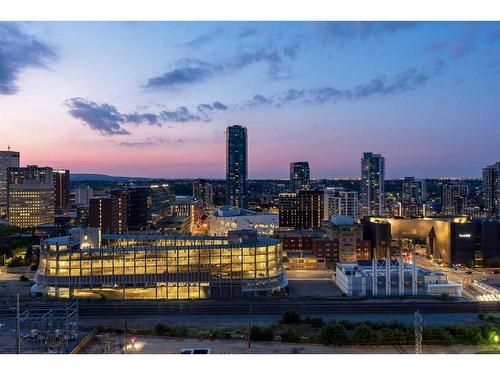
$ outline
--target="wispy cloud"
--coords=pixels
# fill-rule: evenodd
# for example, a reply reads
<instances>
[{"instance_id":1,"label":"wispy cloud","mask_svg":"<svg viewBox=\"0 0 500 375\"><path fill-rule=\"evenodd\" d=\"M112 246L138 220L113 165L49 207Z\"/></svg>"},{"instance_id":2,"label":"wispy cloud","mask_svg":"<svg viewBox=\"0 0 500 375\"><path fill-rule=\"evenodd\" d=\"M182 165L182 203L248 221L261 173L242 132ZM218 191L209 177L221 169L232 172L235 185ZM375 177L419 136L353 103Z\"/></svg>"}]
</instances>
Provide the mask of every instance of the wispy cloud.
<instances>
[{"instance_id":1,"label":"wispy cloud","mask_svg":"<svg viewBox=\"0 0 500 375\"><path fill-rule=\"evenodd\" d=\"M197 59L187 58L176 60L172 69L160 75L150 78L144 86L145 88L154 89L168 89L177 88L203 82L214 77L222 75L232 74L241 70L251 65L261 63L267 67L266 73L269 78L284 78L289 76L291 71L288 62L296 58L300 46L296 43L287 44L284 48L280 48L270 42L259 47L240 46L239 51L229 58L218 62L209 62Z\"/></svg>"},{"instance_id":2,"label":"wispy cloud","mask_svg":"<svg viewBox=\"0 0 500 375\"><path fill-rule=\"evenodd\" d=\"M218 73L224 72L225 69L222 65L214 64L194 59L181 59L176 61L175 68L161 75L149 79L144 87L149 88L170 88L182 86L200 82L202 82Z\"/></svg>"},{"instance_id":3,"label":"wispy cloud","mask_svg":"<svg viewBox=\"0 0 500 375\"><path fill-rule=\"evenodd\" d=\"M11 95L19 91L16 83L21 72L26 69L32 67L46 67L49 62L57 59L57 54L53 48L21 30L18 24L7 22L0 22L0 95Z\"/></svg>"},{"instance_id":4,"label":"wispy cloud","mask_svg":"<svg viewBox=\"0 0 500 375\"><path fill-rule=\"evenodd\" d=\"M200 110L190 111L186 106L181 106L174 110L164 110L158 113L141 113L137 112L129 113L123 113L117 110L116 106L106 103L100 104L85 98L77 97L66 100L64 104L67 108L70 115L75 118L81 120L83 124L105 136L120 135L126 135L131 133L122 126L128 124L132 124L136 125L143 124L160 126L164 123L180 123L206 121L212 121L212 114ZM228 107L216 100L211 106L211 112L219 110L224 110Z\"/></svg>"},{"instance_id":5,"label":"wispy cloud","mask_svg":"<svg viewBox=\"0 0 500 375\"><path fill-rule=\"evenodd\" d=\"M191 40L184 43L182 44L186 47L193 48L199 48L203 47L208 44L214 40L223 33L223 29L221 28L216 28L216 29L206 33L202 34L195 38Z\"/></svg>"},{"instance_id":6,"label":"wispy cloud","mask_svg":"<svg viewBox=\"0 0 500 375\"><path fill-rule=\"evenodd\" d=\"M323 86L319 87L298 89L294 88L288 90L278 95L267 97L259 94L253 96L251 100L245 101L242 108L249 108L268 107L272 105L278 107L292 103L300 103L316 105L322 105L330 102L334 103L343 100L359 100L368 98L374 96L392 95L415 90L430 80L438 76L442 71L445 65L443 61L436 59L429 64L421 68L410 66L403 70L392 76L383 76L375 77L364 83L360 84L348 89L342 89L331 86Z\"/></svg>"},{"instance_id":7,"label":"wispy cloud","mask_svg":"<svg viewBox=\"0 0 500 375\"><path fill-rule=\"evenodd\" d=\"M380 22L368 21L347 21L343 22L335 21L324 21L314 23L314 27L322 41L336 41L351 40L355 39L360 40L365 40L377 36L387 34L393 34L397 32L408 30L416 27L418 23L405 21Z\"/></svg>"},{"instance_id":8,"label":"wispy cloud","mask_svg":"<svg viewBox=\"0 0 500 375\"><path fill-rule=\"evenodd\" d=\"M122 141L110 140L108 141L119 146L129 147L133 148L138 147L144 147L160 145L165 144L171 144L169 145L177 144L181 144L185 143L185 139L177 139L173 140L162 138L145 138L147 139L136 141Z\"/></svg>"}]
</instances>

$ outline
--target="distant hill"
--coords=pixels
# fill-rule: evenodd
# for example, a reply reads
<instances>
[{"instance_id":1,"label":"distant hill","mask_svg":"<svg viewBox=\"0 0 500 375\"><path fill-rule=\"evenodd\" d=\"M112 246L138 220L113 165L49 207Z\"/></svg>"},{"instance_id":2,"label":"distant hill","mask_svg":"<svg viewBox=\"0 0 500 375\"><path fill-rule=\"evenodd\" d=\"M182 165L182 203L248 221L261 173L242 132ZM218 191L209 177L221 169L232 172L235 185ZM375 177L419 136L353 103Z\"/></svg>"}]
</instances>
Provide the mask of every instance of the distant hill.
<instances>
[{"instance_id":1,"label":"distant hill","mask_svg":"<svg viewBox=\"0 0 500 375\"><path fill-rule=\"evenodd\" d=\"M73 172L70 176L72 182L87 181L103 181L103 182L107 181L112 182L116 181L137 180L142 180L144 181L151 180L151 178L139 177L116 176L112 176L101 174L74 173Z\"/></svg>"}]
</instances>

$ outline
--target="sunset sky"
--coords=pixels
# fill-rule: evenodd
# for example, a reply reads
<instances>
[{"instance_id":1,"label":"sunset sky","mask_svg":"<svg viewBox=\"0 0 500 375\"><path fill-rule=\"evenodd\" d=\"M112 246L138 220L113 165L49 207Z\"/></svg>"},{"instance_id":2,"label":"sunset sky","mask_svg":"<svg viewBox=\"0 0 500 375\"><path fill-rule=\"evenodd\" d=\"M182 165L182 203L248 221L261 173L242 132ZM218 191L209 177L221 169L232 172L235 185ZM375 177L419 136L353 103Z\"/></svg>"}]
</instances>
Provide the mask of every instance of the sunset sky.
<instances>
[{"instance_id":1,"label":"sunset sky","mask_svg":"<svg viewBox=\"0 0 500 375\"><path fill-rule=\"evenodd\" d=\"M18 23L0 22L0 148L21 151L21 164L36 164L69 169L73 172L168 178L197 177L223 177L225 172L224 130L228 125L241 124L248 128L249 178L285 178L291 161L308 160L313 178L359 176L361 154L367 150L386 156L386 173L388 177L480 176L482 167L500 160L500 22L393 22L389 23L359 22L40 22Z\"/></svg>"}]
</instances>

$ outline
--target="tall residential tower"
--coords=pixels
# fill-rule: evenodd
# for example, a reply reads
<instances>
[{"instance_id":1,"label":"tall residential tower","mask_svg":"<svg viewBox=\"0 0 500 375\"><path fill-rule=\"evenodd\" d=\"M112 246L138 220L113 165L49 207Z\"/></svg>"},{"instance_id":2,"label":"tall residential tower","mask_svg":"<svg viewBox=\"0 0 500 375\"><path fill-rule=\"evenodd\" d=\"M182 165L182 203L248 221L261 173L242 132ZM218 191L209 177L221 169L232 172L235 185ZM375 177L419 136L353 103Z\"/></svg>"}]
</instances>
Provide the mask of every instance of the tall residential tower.
<instances>
[{"instance_id":1,"label":"tall residential tower","mask_svg":"<svg viewBox=\"0 0 500 375\"><path fill-rule=\"evenodd\" d=\"M483 205L484 210L488 215L493 217L500 216L500 162L496 162L495 164L484 167L482 171L482 183Z\"/></svg>"},{"instance_id":2,"label":"tall residential tower","mask_svg":"<svg viewBox=\"0 0 500 375\"><path fill-rule=\"evenodd\" d=\"M301 190L308 190L310 187L310 172L309 163L304 161L300 161L298 162L294 162L290 163L290 190L293 192L297 192Z\"/></svg>"},{"instance_id":3,"label":"tall residential tower","mask_svg":"<svg viewBox=\"0 0 500 375\"><path fill-rule=\"evenodd\" d=\"M385 158L379 154L374 154L370 152L364 152L361 161L361 213L364 215L372 215L379 216L385 214L385 191L384 187L385 171Z\"/></svg>"},{"instance_id":4,"label":"tall residential tower","mask_svg":"<svg viewBox=\"0 0 500 375\"><path fill-rule=\"evenodd\" d=\"M247 208L247 172L248 162L247 153L248 149L247 142L247 129L239 125L234 125L226 128L226 204L242 208Z\"/></svg>"},{"instance_id":5,"label":"tall residential tower","mask_svg":"<svg viewBox=\"0 0 500 375\"><path fill-rule=\"evenodd\" d=\"M7 172L8 168L13 167L20 167L20 156L19 152L13 151L7 150L9 151L0 151L0 219L7 217L8 194L7 187Z\"/></svg>"}]
</instances>

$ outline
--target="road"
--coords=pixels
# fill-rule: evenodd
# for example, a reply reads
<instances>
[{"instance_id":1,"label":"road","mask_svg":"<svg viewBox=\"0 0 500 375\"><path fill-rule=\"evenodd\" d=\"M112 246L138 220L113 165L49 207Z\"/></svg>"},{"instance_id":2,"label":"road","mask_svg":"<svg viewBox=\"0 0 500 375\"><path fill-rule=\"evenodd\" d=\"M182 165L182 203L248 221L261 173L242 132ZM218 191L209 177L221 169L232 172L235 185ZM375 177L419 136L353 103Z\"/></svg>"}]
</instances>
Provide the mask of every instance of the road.
<instances>
[{"instance_id":1,"label":"road","mask_svg":"<svg viewBox=\"0 0 500 375\"><path fill-rule=\"evenodd\" d=\"M280 315L285 311L294 309L303 316L308 315L374 313L414 313L417 309L425 313L491 313L500 312L500 303L461 302L449 301L414 300L390 300L354 301L332 300L316 301L306 300L302 301L281 299L272 300L239 300L215 301L211 300L197 301L135 301L117 302L111 301L89 302L83 302L79 304L79 314L83 317L130 316L177 315L246 315L250 313L254 315ZM31 303L22 305L22 311L29 309L34 312L57 306L64 308L64 304L52 303ZM0 306L0 317L12 316L13 312L5 306Z\"/></svg>"},{"instance_id":2,"label":"road","mask_svg":"<svg viewBox=\"0 0 500 375\"><path fill-rule=\"evenodd\" d=\"M449 280L456 283L463 284L463 290L462 292L463 296L471 301L476 301L478 300L485 301L484 296L488 294L488 291L476 285L474 285L473 280L484 282L500 282L500 275L491 274L491 271L483 270L473 270L463 267L455 269L447 267L441 266L423 257L417 257L417 264L422 267L432 270L436 270L445 273ZM468 278L471 282L463 283L463 281Z\"/></svg>"}]
</instances>

